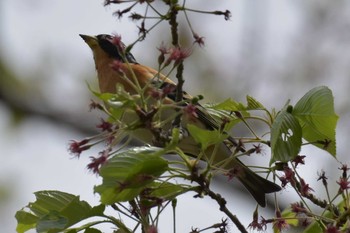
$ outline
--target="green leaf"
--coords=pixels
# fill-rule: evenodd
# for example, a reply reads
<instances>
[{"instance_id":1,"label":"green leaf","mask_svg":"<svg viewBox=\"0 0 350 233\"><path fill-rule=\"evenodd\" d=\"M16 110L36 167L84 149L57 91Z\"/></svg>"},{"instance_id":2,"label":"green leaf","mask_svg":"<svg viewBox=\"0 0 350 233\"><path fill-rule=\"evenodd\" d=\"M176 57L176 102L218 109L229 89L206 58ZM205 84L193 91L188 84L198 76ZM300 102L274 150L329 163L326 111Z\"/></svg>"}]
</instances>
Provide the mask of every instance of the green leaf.
<instances>
[{"instance_id":1,"label":"green leaf","mask_svg":"<svg viewBox=\"0 0 350 233\"><path fill-rule=\"evenodd\" d=\"M245 111L246 109L246 107L241 103L235 101L231 99L228 99L220 103L213 106L211 107L214 109L219 110L223 110L231 112L236 111Z\"/></svg>"},{"instance_id":2,"label":"green leaf","mask_svg":"<svg viewBox=\"0 0 350 233\"><path fill-rule=\"evenodd\" d=\"M113 232L115 233L129 233L134 232L130 230L130 231L123 229L118 229Z\"/></svg>"},{"instance_id":3,"label":"green leaf","mask_svg":"<svg viewBox=\"0 0 350 233\"><path fill-rule=\"evenodd\" d=\"M319 222L314 220L314 221L311 222L303 232L304 233L315 233L324 232L324 225L320 225L320 223ZM337 204L338 210L344 211L348 211L347 210L348 203L346 199L344 200L342 200ZM338 217L335 217L331 211L327 210L321 216L326 219L335 219ZM344 224L345 229L347 227L349 226L346 224ZM344 214L343 212L339 214L341 215ZM344 232L346 232L345 230Z\"/></svg>"},{"instance_id":4,"label":"green leaf","mask_svg":"<svg viewBox=\"0 0 350 233\"><path fill-rule=\"evenodd\" d=\"M95 187L95 191L101 195L101 202L104 204L111 204L117 202L132 200L136 196L149 184L151 183L166 171L168 170L168 162L160 156L167 152L161 148L144 146L132 149L116 154L108 160L108 162L101 167L100 174L103 179L103 181L101 185Z\"/></svg>"},{"instance_id":5,"label":"green leaf","mask_svg":"<svg viewBox=\"0 0 350 233\"><path fill-rule=\"evenodd\" d=\"M208 130L197 127L196 125L189 124L188 123L187 128L191 135L197 143L199 143L203 151L208 148L208 147L217 143L221 142L229 136L217 130Z\"/></svg>"},{"instance_id":6,"label":"green leaf","mask_svg":"<svg viewBox=\"0 0 350 233\"><path fill-rule=\"evenodd\" d=\"M101 200L100 198L101 203L108 205L110 205L117 202L122 202L129 201L133 199L138 196L143 189L145 187L135 188L126 188L120 187L122 186L114 181L116 180L110 179L103 179L103 183L101 185L95 186L94 191L100 194Z\"/></svg>"},{"instance_id":7,"label":"green leaf","mask_svg":"<svg viewBox=\"0 0 350 233\"><path fill-rule=\"evenodd\" d=\"M323 86L317 87L311 90L302 97L296 104L292 113L299 121L302 128L303 134L303 138L309 142L324 150L328 151L331 155L336 156L336 149L335 130L338 118L334 110L334 99L331 91L328 87Z\"/></svg>"},{"instance_id":8,"label":"green leaf","mask_svg":"<svg viewBox=\"0 0 350 233\"><path fill-rule=\"evenodd\" d=\"M16 218L18 223L17 228L17 232L24 232L30 229L36 228L38 232L59 232L91 216L100 216L104 210L104 206L99 206L92 208L87 202L79 200L79 197L71 194L58 191L40 191L35 193L36 201L27 205L28 211L21 210L16 213Z\"/></svg>"},{"instance_id":9,"label":"green leaf","mask_svg":"<svg viewBox=\"0 0 350 233\"><path fill-rule=\"evenodd\" d=\"M78 233L77 229L69 229L64 233Z\"/></svg>"},{"instance_id":10,"label":"green leaf","mask_svg":"<svg viewBox=\"0 0 350 233\"><path fill-rule=\"evenodd\" d=\"M287 108L284 108L277 116L272 125L271 132L271 143L272 157L270 163L272 163L276 161L287 162L295 158L298 154L300 150L302 141L302 132L301 127L297 119L291 114L287 112Z\"/></svg>"},{"instance_id":11,"label":"green leaf","mask_svg":"<svg viewBox=\"0 0 350 233\"><path fill-rule=\"evenodd\" d=\"M16 212L15 217L18 223L16 229L16 230L18 233L22 233L35 228L38 220L38 217L34 215L23 210L20 210Z\"/></svg>"},{"instance_id":12,"label":"green leaf","mask_svg":"<svg viewBox=\"0 0 350 233\"><path fill-rule=\"evenodd\" d=\"M247 98L247 110L262 110L266 108L258 101L252 97L248 95L247 94L246 100Z\"/></svg>"},{"instance_id":13,"label":"green leaf","mask_svg":"<svg viewBox=\"0 0 350 233\"><path fill-rule=\"evenodd\" d=\"M318 222L314 221L310 224L309 224L303 232L304 233L317 233L324 232L324 230L320 225Z\"/></svg>"},{"instance_id":14,"label":"green leaf","mask_svg":"<svg viewBox=\"0 0 350 233\"><path fill-rule=\"evenodd\" d=\"M65 229L68 223L68 219L62 215L57 211L50 211L50 212L41 218L40 219L37 223L37 224L36 228L37 232L59 232Z\"/></svg>"},{"instance_id":15,"label":"green leaf","mask_svg":"<svg viewBox=\"0 0 350 233\"><path fill-rule=\"evenodd\" d=\"M86 233L103 233L101 231L95 228L88 228L83 232Z\"/></svg>"},{"instance_id":16,"label":"green leaf","mask_svg":"<svg viewBox=\"0 0 350 233\"><path fill-rule=\"evenodd\" d=\"M167 144L165 149L170 151L176 148L179 143L180 139L180 129L178 127L174 127L172 130L171 139L171 141Z\"/></svg>"},{"instance_id":17,"label":"green leaf","mask_svg":"<svg viewBox=\"0 0 350 233\"><path fill-rule=\"evenodd\" d=\"M116 91L113 93L109 93L105 92L103 93L96 91L95 92L88 83L87 86L88 84L88 89L98 98L103 101L108 102L119 101L124 102L133 99L131 95L127 92L124 89L123 85L122 85L119 83L117 83L116 87Z\"/></svg>"},{"instance_id":18,"label":"green leaf","mask_svg":"<svg viewBox=\"0 0 350 233\"><path fill-rule=\"evenodd\" d=\"M166 200L172 200L178 196L179 195L191 190L190 188L185 188L184 185L178 185L167 182L154 182L153 184L149 186L150 190L150 191L149 195L155 197Z\"/></svg>"},{"instance_id":19,"label":"green leaf","mask_svg":"<svg viewBox=\"0 0 350 233\"><path fill-rule=\"evenodd\" d=\"M131 95L127 92L125 90L123 86L119 83L117 83L116 87L116 91L113 93L102 93L92 90L88 83L88 86L89 90L98 98L103 101L108 109L109 114L111 114L115 119L119 119L123 115L126 110L129 110L134 111L134 107L136 102L140 97L136 95Z\"/></svg>"},{"instance_id":20,"label":"green leaf","mask_svg":"<svg viewBox=\"0 0 350 233\"><path fill-rule=\"evenodd\" d=\"M282 216L288 224L294 226L298 226L299 224L299 220L296 214L297 213L292 212L292 209L291 208L287 208L283 210L282 215Z\"/></svg>"},{"instance_id":21,"label":"green leaf","mask_svg":"<svg viewBox=\"0 0 350 233\"><path fill-rule=\"evenodd\" d=\"M101 100L106 101L107 101L113 97L115 95L111 93L101 93L97 91L94 91L90 85L89 83L86 83L88 88L90 91L91 92L98 98Z\"/></svg>"},{"instance_id":22,"label":"green leaf","mask_svg":"<svg viewBox=\"0 0 350 233\"><path fill-rule=\"evenodd\" d=\"M237 118L236 114L232 112L228 111L215 109L211 107L213 105L209 105L207 104L204 106L207 113L216 120L219 124L222 123L222 120L225 119L225 126L223 130L224 131L228 132L230 130L238 123L242 121L241 119ZM250 115L249 113L245 111L240 111L241 115L245 117Z\"/></svg>"},{"instance_id":23,"label":"green leaf","mask_svg":"<svg viewBox=\"0 0 350 233\"><path fill-rule=\"evenodd\" d=\"M105 210L105 208L106 206L102 204L101 204L97 206L95 206L89 211L88 216L92 216L90 217L97 216L102 216Z\"/></svg>"},{"instance_id":24,"label":"green leaf","mask_svg":"<svg viewBox=\"0 0 350 233\"><path fill-rule=\"evenodd\" d=\"M87 214L92 208L87 202L79 200L79 196L76 196L71 194L58 191L41 191L35 193L37 201L30 205L30 209L35 213L41 217L43 213L48 214L52 212L52 211L56 211L68 219L67 225L70 226L76 223L85 218Z\"/></svg>"},{"instance_id":25,"label":"green leaf","mask_svg":"<svg viewBox=\"0 0 350 233\"><path fill-rule=\"evenodd\" d=\"M146 192L143 192L143 194L139 201L141 201L143 206L148 208L152 208L156 206L159 206L160 202L173 201L178 196L188 191L192 190L191 188L187 188L183 187L186 185L176 185L171 183L165 182L155 182L147 186Z\"/></svg>"}]
</instances>

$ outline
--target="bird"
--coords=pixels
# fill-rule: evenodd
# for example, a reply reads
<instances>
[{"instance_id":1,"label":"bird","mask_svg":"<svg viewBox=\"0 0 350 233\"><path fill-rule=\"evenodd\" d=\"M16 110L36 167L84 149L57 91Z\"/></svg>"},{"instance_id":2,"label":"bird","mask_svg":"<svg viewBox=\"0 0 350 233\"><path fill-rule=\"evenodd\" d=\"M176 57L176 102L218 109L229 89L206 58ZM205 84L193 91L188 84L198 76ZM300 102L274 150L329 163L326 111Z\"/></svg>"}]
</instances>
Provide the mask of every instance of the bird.
<instances>
[{"instance_id":1,"label":"bird","mask_svg":"<svg viewBox=\"0 0 350 233\"><path fill-rule=\"evenodd\" d=\"M98 78L99 88L101 93L116 93L117 85L122 85L125 91L133 95L139 94L138 91L142 90L146 100L151 101L152 90L159 90L165 94L164 102L176 107L176 83L166 76L155 69L138 63L134 57L129 51L125 50L125 45L120 41L116 41L114 35L100 34L95 36L79 34L92 51ZM238 172L235 175L260 206L266 207L266 198L265 194L277 192L281 190L280 186L258 175L241 162L238 158L232 156L232 148L226 143L222 142L216 149L208 148L206 152L207 157L200 157L207 162L213 159L212 163L224 165L220 169L228 171L233 170ZM186 155L196 158L200 152L200 147L186 129L189 123L193 124L201 129L212 130L218 130L220 127L220 122L215 118L191 96L187 93L183 91L182 96L181 107L189 107L194 106L193 114L189 118L184 117L181 121L181 128L184 129L184 135L180 140L178 146ZM152 144L152 140L153 134L141 126L139 130L134 130L132 136L138 140L147 144ZM162 127L169 129L171 128L171 121L164 119L168 117L174 120L174 116L177 115L177 111L173 109L170 113L160 115L168 124ZM233 137L228 136L226 140L230 141L231 145L236 146L236 150L246 151ZM137 119L134 113L133 116L122 117L126 121L132 121L129 119Z\"/></svg>"}]
</instances>

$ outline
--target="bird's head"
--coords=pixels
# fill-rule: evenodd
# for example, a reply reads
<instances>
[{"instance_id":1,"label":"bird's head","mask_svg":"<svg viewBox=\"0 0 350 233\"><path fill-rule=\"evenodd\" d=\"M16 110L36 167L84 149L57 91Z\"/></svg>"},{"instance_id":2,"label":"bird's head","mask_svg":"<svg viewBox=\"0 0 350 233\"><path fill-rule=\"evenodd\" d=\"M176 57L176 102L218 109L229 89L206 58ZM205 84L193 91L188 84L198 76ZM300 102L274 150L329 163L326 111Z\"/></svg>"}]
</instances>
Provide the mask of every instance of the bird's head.
<instances>
[{"instance_id":1,"label":"bird's head","mask_svg":"<svg viewBox=\"0 0 350 233\"><path fill-rule=\"evenodd\" d=\"M125 48L125 45L120 41L116 43L115 37L110 35L104 34L102 34L95 36L86 35L80 34L80 37L86 42L93 52L96 59L96 56L107 56L113 59L116 59L123 62L136 63L138 63L137 62L133 55L129 52L125 53L123 57L122 53Z\"/></svg>"}]
</instances>

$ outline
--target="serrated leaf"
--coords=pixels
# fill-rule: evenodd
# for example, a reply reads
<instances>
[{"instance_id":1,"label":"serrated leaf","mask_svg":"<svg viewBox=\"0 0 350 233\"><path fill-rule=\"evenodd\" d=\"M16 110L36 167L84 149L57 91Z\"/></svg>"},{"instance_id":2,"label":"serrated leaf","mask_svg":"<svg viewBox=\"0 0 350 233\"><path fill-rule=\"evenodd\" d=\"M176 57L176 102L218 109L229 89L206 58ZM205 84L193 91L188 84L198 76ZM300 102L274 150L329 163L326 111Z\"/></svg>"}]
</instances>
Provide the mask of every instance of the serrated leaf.
<instances>
[{"instance_id":1,"label":"serrated leaf","mask_svg":"<svg viewBox=\"0 0 350 233\"><path fill-rule=\"evenodd\" d=\"M331 91L328 87L322 86L321 87L317 87L311 90L302 97L297 103L294 108L292 113L299 121L302 128L303 134L303 138L309 142L314 143L314 145L329 152L331 155L336 156L336 148L335 131L338 117L335 113L334 108L334 99ZM314 142L325 142L324 144Z\"/></svg>"},{"instance_id":2,"label":"serrated leaf","mask_svg":"<svg viewBox=\"0 0 350 233\"><path fill-rule=\"evenodd\" d=\"M37 223L36 229L38 233L45 232L60 232L65 229L68 224L68 219L61 214L57 211L50 211L50 212L41 218L39 220Z\"/></svg>"},{"instance_id":3,"label":"serrated leaf","mask_svg":"<svg viewBox=\"0 0 350 233\"><path fill-rule=\"evenodd\" d=\"M161 202L172 201L179 195L186 192L190 190L190 188L185 188L181 185L177 185L166 182L155 182L147 186L146 193L145 191L140 199L142 206L143 206L147 208L152 208L159 205Z\"/></svg>"},{"instance_id":4,"label":"serrated leaf","mask_svg":"<svg viewBox=\"0 0 350 233\"><path fill-rule=\"evenodd\" d=\"M104 212L106 207L104 204L99 204L101 205L95 206L89 211L88 217L89 216L99 216L103 215Z\"/></svg>"},{"instance_id":5,"label":"serrated leaf","mask_svg":"<svg viewBox=\"0 0 350 233\"><path fill-rule=\"evenodd\" d=\"M89 90L98 98L103 101L108 109L108 111L115 119L119 119L124 113L127 109L133 108L133 107L138 98L139 100L139 96L132 96L127 92L125 91L123 86L119 83L117 83L116 87L116 91L113 93L105 93L107 92L102 93L92 90L88 83L88 86Z\"/></svg>"},{"instance_id":6,"label":"serrated leaf","mask_svg":"<svg viewBox=\"0 0 350 233\"><path fill-rule=\"evenodd\" d=\"M17 221L17 225L16 230L18 233L22 233L35 228L38 220L38 217L34 215L23 210L20 210L16 212L15 217Z\"/></svg>"},{"instance_id":7,"label":"serrated leaf","mask_svg":"<svg viewBox=\"0 0 350 233\"><path fill-rule=\"evenodd\" d=\"M108 113L113 117L108 118L110 119L108 120L114 123L116 122L115 119L119 119L118 120L122 118L126 110L127 109L125 109L121 107L117 108L118 107L111 107L108 109Z\"/></svg>"},{"instance_id":8,"label":"serrated leaf","mask_svg":"<svg viewBox=\"0 0 350 233\"><path fill-rule=\"evenodd\" d=\"M57 232L67 228L91 216L95 216L94 213L98 214L102 211L102 207L98 207L94 210L86 201L80 201L78 196L63 192L57 191L40 191L35 193L36 201L27 205L28 211L21 210L16 213L16 217L18 222L17 229L18 232L24 232L29 229L32 229L36 227L38 232Z\"/></svg>"},{"instance_id":9,"label":"serrated leaf","mask_svg":"<svg viewBox=\"0 0 350 233\"><path fill-rule=\"evenodd\" d=\"M101 231L95 228L89 228L85 229L84 233L103 233Z\"/></svg>"},{"instance_id":10,"label":"serrated leaf","mask_svg":"<svg viewBox=\"0 0 350 233\"><path fill-rule=\"evenodd\" d=\"M298 226L299 224L299 220L295 212L294 211L293 213L291 208L287 208L283 210L282 214L282 218L284 218L287 224L288 223L290 225L294 226Z\"/></svg>"},{"instance_id":11,"label":"serrated leaf","mask_svg":"<svg viewBox=\"0 0 350 233\"><path fill-rule=\"evenodd\" d=\"M101 200L100 198L101 203L105 204L106 205L110 205L117 202L122 202L129 201L133 199L138 196L143 189L145 187L135 188L123 188L117 183L112 179L103 179L103 183L101 185L95 186L94 191L98 193L99 193Z\"/></svg>"},{"instance_id":12,"label":"serrated leaf","mask_svg":"<svg viewBox=\"0 0 350 233\"><path fill-rule=\"evenodd\" d=\"M231 99L228 99L220 103L209 106L208 106L207 110L210 115L214 117L220 122L224 119L228 120L229 121L225 125L224 131L228 131L232 129L236 124L242 121L241 119L236 116L237 111L243 118L250 116L250 113L248 112L246 107L241 103L235 101Z\"/></svg>"},{"instance_id":13,"label":"serrated leaf","mask_svg":"<svg viewBox=\"0 0 350 233\"><path fill-rule=\"evenodd\" d=\"M220 142L227 138L228 136L227 134L223 134L223 133L217 130L208 130L197 127L196 125L189 124L188 123L187 128L191 135L198 144L200 144L201 148L203 151L209 147L210 146Z\"/></svg>"},{"instance_id":14,"label":"serrated leaf","mask_svg":"<svg viewBox=\"0 0 350 233\"><path fill-rule=\"evenodd\" d=\"M20 210L16 212L15 217L19 223L20 222L26 224L32 224L36 222L38 218L38 217L34 215L23 210Z\"/></svg>"},{"instance_id":15,"label":"serrated leaf","mask_svg":"<svg viewBox=\"0 0 350 233\"><path fill-rule=\"evenodd\" d=\"M43 218L42 214L47 214L53 211L56 211L66 218L68 219L67 226L70 226L78 222L86 217L86 215L92 208L87 202L79 200L79 196L76 196L71 194L58 191L41 191L35 193L36 198L36 202L30 205L30 209L39 216Z\"/></svg>"},{"instance_id":16,"label":"serrated leaf","mask_svg":"<svg viewBox=\"0 0 350 233\"><path fill-rule=\"evenodd\" d=\"M258 101L254 98L248 95L247 94L246 100L247 98L247 110L261 110L266 108Z\"/></svg>"},{"instance_id":17,"label":"serrated leaf","mask_svg":"<svg viewBox=\"0 0 350 233\"><path fill-rule=\"evenodd\" d=\"M324 232L324 230L320 225L318 222L314 221L310 224L309 224L303 232L304 233L317 233Z\"/></svg>"},{"instance_id":18,"label":"serrated leaf","mask_svg":"<svg viewBox=\"0 0 350 233\"><path fill-rule=\"evenodd\" d=\"M219 123L222 123L222 119L225 119L225 126L223 130L223 131L227 131L226 132L230 130L238 123L242 121L241 119L237 118L236 114L230 111L216 109L212 108L214 106L206 104L205 107L206 112L212 117ZM249 112L245 111L240 111L240 113L243 117L247 117L250 116Z\"/></svg>"},{"instance_id":19,"label":"serrated leaf","mask_svg":"<svg viewBox=\"0 0 350 233\"><path fill-rule=\"evenodd\" d=\"M117 229L117 231L116 229L114 233L131 233L132 232L130 229L130 231L123 229Z\"/></svg>"},{"instance_id":20,"label":"serrated leaf","mask_svg":"<svg viewBox=\"0 0 350 233\"><path fill-rule=\"evenodd\" d=\"M114 155L113 157L109 159L107 163L102 166L100 170L100 176L104 179L101 185L95 187L95 191L101 195L101 202L104 204L111 204L115 202L126 201L131 200L140 193L141 190L151 183L166 171L168 170L168 162L160 156L165 153L163 149L155 147L149 147L145 146L131 149Z\"/></svg>"},{"instance_id":21,"label":"serrated leaf","mask_svg":"<svg viewBox=\"0 0 350 233\"><path fill-rule=\"evenodd\" d=\"M72 200L72 202L67 205L60 213L68 219L68 226L71 226L78 222L91 216L90 212L92 209L92 208L87 202L79 200L79 196L76 196L76 198Z\"/></svg>"},{"instance_id":22,"label":"serrated leaf","mask_svg":"<svg viewBox=\"0 0 350 233\"><path fill-rule=\"evenodd\" d=\"M212 108L218 110L233 111L245 111L246 109L246 107L241 103L235 101L231 99L226 99L226 100L211 107Z\"/></svg>"},{"instance_id":23,"label":"serrated leaf","mask_svg":"<svg viewBox=\"0 0 350 233\"><path fill-rule=\"evenodd\" d=\"M302 141L302 131L298 121L293 115L286 111L286 108L280 112L277 116L272 125L271 132L271 145L272 157L270 163L277 162L275 161L287 162L295 158L298 154L300 150Z\"/></svg>"},{"instance_id":24,"label":"serrated leaf","mask_svg":"<svg viewBox=\"0 0 350 233\"><path fill-rule=\"evenodd\" d=\"M145 176L158 177L166 171L168 167L168 162L160 156L159 152L163 149L156 147L151 147L145 146L141 147L135 148L118 153L109 159L107 163L102 166L100 170L100 176L103 178L111 178L115 179L115 181L123 183L128 185L128 187L133 187L144 186L139 182L146 178Z\"/></svg>"},{"instance_id":25,"label":"serrated leaf","mask_svg":"<svg viewBox=\"0 0 350 233\"><path fill-rule=\"evenodd\" d=\"M191 189L186 188L182 185L173 184L168 182L154 182L153 184L149 186L150 190L149 196L155 197L166 200L172 200L177 197L177 196L186 192L190 190Z\"/></svg>"},{"instance_id":26,"label":"serrated leaf","mask_svg":"<svg viewBox=\"0 0 350 233\"><path fill-rule=\"evenodd\" d=\"M115 94L109 93L101 93L97 91L94 91L90 85L89 84L88 82L87 84L89 91L93 93L93 95L97 97L98 98L103 101L107 101L115 96L113 95Z\"/></svg>"},{"instance_id":27,"label":"serrated leaf","mask_svg":"<svg viewBox=\"0 0 350 233\"><path fill-rule=\"evenodd\" d=\"M306 228L303 232L304 233L315 233L324 232L324 230L323 226L320 225L319 221L312 221ZM337 205L337 207L339 210L346 211L347 209L348 203L346 199L345 200L341 200ZM334 219L335 217L333 213L331 211L327 210L326 212L325 210L321 216L326 219ZM346 224L343 225L345 228L349 226ZM344 214L345 213L340 213L340 215ZM344 232L346 232L345 230Z\"/></svg>"},{"instance_id":28,"label":"serrated leaf","mask_svg":"<svg viewBox=\"0 0 350 233\"><path fill-rule=\"evenodd\" d=\"M65 232L66 233L78 233L76 229L70 229Z\"/></svg>"}]
</instances>

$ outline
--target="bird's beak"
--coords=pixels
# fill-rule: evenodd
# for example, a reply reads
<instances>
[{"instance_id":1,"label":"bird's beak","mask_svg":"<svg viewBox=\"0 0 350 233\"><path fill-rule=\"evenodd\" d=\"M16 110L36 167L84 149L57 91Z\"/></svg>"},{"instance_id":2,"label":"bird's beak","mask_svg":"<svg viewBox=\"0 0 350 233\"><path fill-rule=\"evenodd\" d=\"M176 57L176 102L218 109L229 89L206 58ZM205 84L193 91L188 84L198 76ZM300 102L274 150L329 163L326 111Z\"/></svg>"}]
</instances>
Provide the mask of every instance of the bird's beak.
<instances>
[{"instance_id":1,"label":"bird's beak","mask_svg":"<svg viewBox=\"0 0 350 233\"><path fill-rule=\"evenodd\" d=\"M96 46L98 46L98 40L95 36L91 36L87 35L79 34L82 39L88 44L91 49Z\"/></svg>"}]
</instances>

